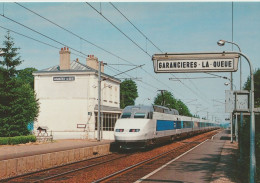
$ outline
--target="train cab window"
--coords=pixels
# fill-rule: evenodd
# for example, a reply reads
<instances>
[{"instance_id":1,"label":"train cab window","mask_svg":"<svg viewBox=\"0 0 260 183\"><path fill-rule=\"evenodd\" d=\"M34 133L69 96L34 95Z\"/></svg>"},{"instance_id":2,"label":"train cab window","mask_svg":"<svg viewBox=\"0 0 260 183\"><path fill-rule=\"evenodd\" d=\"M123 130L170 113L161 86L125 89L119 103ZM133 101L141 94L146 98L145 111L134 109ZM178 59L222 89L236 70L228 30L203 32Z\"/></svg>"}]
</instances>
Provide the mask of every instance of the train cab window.
<instances>
[{"instance_id":1,"label":"train cab window","mask_svg":"<svg viewBox=\"0 0 260 183\"><path fill-rule=\"evenodd\" d=\"M121 117L122 118L130 118L131 117L131 113L123 113Z\"/></svg>"},{"instance_id":2,"label":"train cab window","mask_svg":"<svg viewBox=\"0 0 260 183\"><path fill-rule=\"evenodd\" d=\"M145 118L145 113L135 113L134 116L134 118Z\"/></svg>"}]
</instances>

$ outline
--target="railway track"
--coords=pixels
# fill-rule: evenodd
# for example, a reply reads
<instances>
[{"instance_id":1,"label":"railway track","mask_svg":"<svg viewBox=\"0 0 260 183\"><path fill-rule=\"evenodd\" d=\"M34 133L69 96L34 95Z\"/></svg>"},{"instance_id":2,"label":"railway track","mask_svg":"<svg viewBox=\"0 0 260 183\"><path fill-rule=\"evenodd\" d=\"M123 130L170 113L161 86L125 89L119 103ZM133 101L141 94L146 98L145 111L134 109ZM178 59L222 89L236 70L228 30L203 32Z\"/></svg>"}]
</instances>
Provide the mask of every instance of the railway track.
<instances>
[{"instance_id":1,"label":"railway track","mask_svg":"<svg viewBox=\"0 0 260 183\"><path fill-rule=\"evenodd\" d=\"M4 182L71 182L118 182L134 182L144 176L171 160L182 154L192 148L199 144L205 140L212 137L218 131L212 131L180 141L160 147L155 148L150 151L124 154L117 154L117 153L101 157L94 158L79 162L38 172L23 176L20 176L13 179L9 179Z\"/></svg>"},{"instance_id":2,"label":"railway track","mask_svg":"<svg viewBox=\"0 0 260 183\"><path fill-rule=\"evenodd\" d=\"M90 168L107 163L108 163L117 159L120 159L128 156L131 154L119 154L116 153L112 154L106 155L99 157L97 157L81 161L75 162L73 163L60 166L39 171L27 174L14 177L8 179L2 180L0 182L13 182L11 183L18 182L24 183L27 182L35 182L33 183L41 182L58 177L61 177L69 174L75 172Z\"/></svg>"},{"instance_id":3,"label":"railway track","mask_svg":"<svg viewBox=\"0 0 260 183\"><path fill-rule=\"evenodd\" d=\"M202 143L213 136L212 133L211 133L201 137L200 138L193 141L188 142L184 141L182 145L166 152L160 154L148 159L134 165L128 167L112 174L95 181L92 183L109 182L114 182L118 183L120 182L125 183L129 182L130 183L134 182L148 174L154 170L162 166L173 159L174 159L189 150Z\"/></svg>"}]
</instances>

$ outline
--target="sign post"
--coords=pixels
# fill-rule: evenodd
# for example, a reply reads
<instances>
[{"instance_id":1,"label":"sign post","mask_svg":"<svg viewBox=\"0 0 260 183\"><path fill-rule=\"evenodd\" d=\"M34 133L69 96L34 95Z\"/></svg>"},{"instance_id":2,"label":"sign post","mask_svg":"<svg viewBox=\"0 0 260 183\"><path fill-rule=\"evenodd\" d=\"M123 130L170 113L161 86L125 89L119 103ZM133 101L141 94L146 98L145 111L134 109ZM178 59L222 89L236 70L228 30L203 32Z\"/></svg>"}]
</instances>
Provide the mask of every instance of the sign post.
<instances>
[{"instance_id":1,"label":"sign post","mask_svg":"<svg viewBox=\"0 0 260 183\"><path fill-rule=\"evenodd\" d=\"M189 72L187 73L202 72L233 72L237 71L238 67L238 62L239 54L228 54L224 52L225 53L201 53L185 54L181 53L177 54L156 54L152 57L154 64L154 71L157 73L182 73Z\"/></svg>"},{"instance_id":2,"label":"sign post","mask_svg":"<svg viewBox=\"0 0 260 183\"><path fill-rule=\"evenodd\" d=\"M212 52L208 53L172 53L158 54L154 54L152 58L154 66L154 73L184 73L207 72L233 72L237 71L238 67L238 58L241 56L245 58L249 64L250 70L251 89L249 95L250 99L249 101L250 123L250 183L254 183L255 181L256 166L255 153L255 126L254 103L254 87L253 68L251 63L247 56L240 52Z\"/></svg>"}]
</instances>

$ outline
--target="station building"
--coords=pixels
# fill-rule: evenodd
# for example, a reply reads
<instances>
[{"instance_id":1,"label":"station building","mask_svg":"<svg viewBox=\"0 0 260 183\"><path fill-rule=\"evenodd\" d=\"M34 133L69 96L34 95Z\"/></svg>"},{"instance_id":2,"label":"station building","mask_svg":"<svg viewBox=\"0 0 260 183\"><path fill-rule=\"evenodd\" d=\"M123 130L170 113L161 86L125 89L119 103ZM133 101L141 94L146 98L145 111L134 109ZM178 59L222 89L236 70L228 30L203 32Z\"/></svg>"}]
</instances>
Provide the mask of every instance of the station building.
<instances>
[{"instance_id":1,"label":"station building","mask_svg":"<svg viewBox=\"0 0 260 183\"><path fill-rule=\"evenodd\" d=\"M37 71L33 73L34 77L36 97L39 101L40 106L38 119L34 124L34 131L37 135L37 128L43 126L48 128L48 135L52 135L54 139L95 139L97 135L98 96L98 59L93 55L89 55L85 63L80 63L78 59L74 61L70 61L70 52L68 48L62 48L59 53L60 55L60 64L43 70ZM101 61L101 123L102 139L113 139L114 137L113 132L115 123L121 113L120 106L120 80L108 75L104 73L104 65Z\"/></svg>"}]
</instances>

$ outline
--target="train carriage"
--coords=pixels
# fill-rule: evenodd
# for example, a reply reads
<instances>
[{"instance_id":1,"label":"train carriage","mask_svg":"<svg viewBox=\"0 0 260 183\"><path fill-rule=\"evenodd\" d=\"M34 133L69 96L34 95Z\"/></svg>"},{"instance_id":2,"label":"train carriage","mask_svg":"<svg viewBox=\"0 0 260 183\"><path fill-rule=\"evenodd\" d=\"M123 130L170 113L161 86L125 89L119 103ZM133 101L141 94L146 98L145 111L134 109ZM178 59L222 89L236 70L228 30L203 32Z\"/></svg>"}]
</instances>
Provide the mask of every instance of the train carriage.
<instances>
[{"instance_id":1,"label":"train carriage","mask_svg":"<svg viewBox=\"0 0 260 183\"><path fill-rule=\"evenodd\" d=\"M127 106L123 111L120 117L117 121L115 125L114 135L115 137L115 142L122 148L128 149L133 148L144 148L166 140L172 140L179 136L192 135L190 134L198 133L204 131L215 129L218 125L217 123L206 120L191 117L183 116L179 115L178 111L174 109L170 109L162 106L154 105L149 106Z\"/></svg>"}]
</instances>

